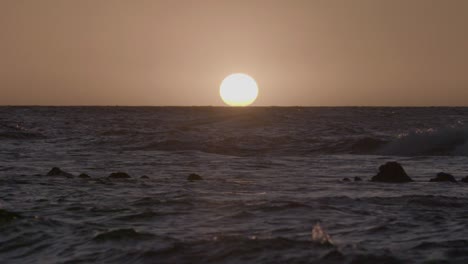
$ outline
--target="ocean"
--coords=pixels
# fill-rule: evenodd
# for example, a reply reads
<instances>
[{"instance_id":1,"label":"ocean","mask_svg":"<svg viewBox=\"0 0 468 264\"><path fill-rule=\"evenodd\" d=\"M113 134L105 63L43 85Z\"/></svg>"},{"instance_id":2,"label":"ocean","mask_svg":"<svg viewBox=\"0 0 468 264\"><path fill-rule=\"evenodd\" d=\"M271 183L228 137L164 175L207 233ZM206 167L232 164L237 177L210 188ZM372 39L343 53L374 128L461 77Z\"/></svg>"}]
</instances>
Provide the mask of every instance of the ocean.
<instances>
[{"instance_id":1,"label":"ocean","mask_svg":"<svg viewBox=\"0 0 468 264\"><path fill-rule=\"evenodd\" d=\"M468 184L459 181L468 174L468 108L290 107L255 107L239 108L217 107L0 107L0 263L468 263ZM414 183L383 183L370 181L381 165L390 161L400 162ZM440 172L452 173L459 182L428 182ZM126 172L131 178L108 178L113 172ZM47 175L54 166L70 174ZM189 174L201 175L202 180L188 181ZM363 181L352 181L359 176Z\"/></svg>"}]
</instances>

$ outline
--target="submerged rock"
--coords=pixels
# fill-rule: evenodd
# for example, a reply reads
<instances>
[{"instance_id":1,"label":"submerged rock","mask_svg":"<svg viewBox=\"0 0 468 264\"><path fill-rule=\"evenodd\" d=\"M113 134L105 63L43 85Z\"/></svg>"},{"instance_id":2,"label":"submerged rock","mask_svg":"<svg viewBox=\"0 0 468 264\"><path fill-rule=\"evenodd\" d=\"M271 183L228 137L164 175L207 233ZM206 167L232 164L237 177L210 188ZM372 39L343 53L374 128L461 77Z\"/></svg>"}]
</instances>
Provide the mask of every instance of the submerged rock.
<instances>
[{"instance_id":1,"label":"submerged rock","mask_svg":"<svg viewBox=\"0 0 468 264\"><path fill-rule=\"evenodd\" d=\"M362 178L357 176L353 178L355 179L354 180L355 182L362 181Z\"/></svg>"},{"instance_id":2,"label":"submerged rock","mask_svg":"<svg viewBox=\"0 0 468 264\"><path fill-rule=\"evenodd\" d=\"M187 179L187 180L192 181L203 180L203 179L200 175L193 173L189 175Z\"/></svg>"},{"instance_id":3,"label":"submerged rock","mask_svg":"<svg viewBox=\"0 0 468 264\"><path fill-rule=\"evenodd\" d=\"M108 178L121 179L126 179L131 178L127 173L123 172L117 172L115 173L111 173L108 177Z\"/></svg>"},{"instance_id":4,"label":"submerged rock","mask_svg":"<svg viewBox=\"0 0 468 264\"><path fill-rule=\"evenodd\" d=\"M0 224L6 223L14 220L21 217L20 216L20 215L16 213L7 211L2 209L0 209Z\"/></svg>"},{"instance_id":5,"label":"submerged rock","mask_svg":"<svg viewBox=\"0 0 468 264\"><path fill-rule=\"evenodd\" d=\"M145 175L144 175L139 178L141 179L149 179L149 177Z\"/></svg>"},{"instance_id":6,"label":"submerged rock","mask_svg":"<svg viewBox=\"0 0 468 264\"><path fill-rule=\"evenodd\" d=\"M467 176L463 178L462 177L461 182L468 183L468 176Z\"/></svg>"},{"instance_id":7,"label":"submerged rock","mask_svg":"<svg viewBox=\"0 0 468 264\"><path fill-rule=\"evenodd\" d=\"M81 178L90 178L90 176L85 173L80 174L78 177Z\"/></svg>"},{"instance_id":8,"label":"submerged rock","mask_svg":"<svg viewBox=\"0 0 468 264\"><path fill-rule=\"evenodd\" d=\"M457 182L453 175L447 173L441 172L437 174L436 178L434 178L430 179L430 182Z\"/></svg>"},{"instance_id":9,"label":"submerged rock","mask_svg":"<svg viewBox=\"0 0 468 264\"><path fill-rule=\"evenodd\" d=\"M341 180L344 182L348 182L352 181L348 178L346 177Z\"/></svg>"},{"instance_id":10,"label":"submerged rock","mask_svg":"<svg viewBox=\"0 0 468 264\"><path fill-rule=\"evenodd\" d=\"M376 182L398 183L412 182L413 181L407 174L401 165L397 162L388 162L385 164L380 166L379 168L379 172L376 176L372 177L371 181Z\"/></svg>"},{"instance_id":11,"label":"submerged rock","mask_svg":"<svg viewBox=\"0 0 468 264\"><path fill-rule=\"evenodd\" d=\"M56 167L53 167L47 174L47 176L56 176L69 177L69 178L73 177L73 175L64 171L63 172L60 168Z\"/></svg>"}]
</instances>

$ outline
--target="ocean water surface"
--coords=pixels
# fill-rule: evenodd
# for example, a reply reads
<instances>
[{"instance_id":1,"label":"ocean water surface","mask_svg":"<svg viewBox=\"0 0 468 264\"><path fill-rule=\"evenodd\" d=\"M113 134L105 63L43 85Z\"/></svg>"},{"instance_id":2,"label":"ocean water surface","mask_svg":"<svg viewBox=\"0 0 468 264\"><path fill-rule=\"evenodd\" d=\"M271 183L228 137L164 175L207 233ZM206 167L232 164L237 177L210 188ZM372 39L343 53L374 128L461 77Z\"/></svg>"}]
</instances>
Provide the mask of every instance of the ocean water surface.
<instances>
[{"instance_id":1,"label":"ocean water surface","mask_svg":"<svg viewBox=\"0 0 468 264\"><path fill-rule=\"evenodd\" d=\"M440 183L428 182L439 172L452 173L458 180L468 175L468 108L350 108L262 107L235 108L217 107L0 107L0 263L468 263L468 183ZM368 180L377 173L379 165L389 161L399 161L415 182L404 184L375 183ZM75 177L47 176L52 167L59 167ZM127 172L131 179L111 179L106 176L113 172ZM192 173L202 175L202 181L188 181L187 176ZM361 177L364 181L341 181L345 178ZM84 172L91 178L77 177Z\"/></svg>"}]
</instances>

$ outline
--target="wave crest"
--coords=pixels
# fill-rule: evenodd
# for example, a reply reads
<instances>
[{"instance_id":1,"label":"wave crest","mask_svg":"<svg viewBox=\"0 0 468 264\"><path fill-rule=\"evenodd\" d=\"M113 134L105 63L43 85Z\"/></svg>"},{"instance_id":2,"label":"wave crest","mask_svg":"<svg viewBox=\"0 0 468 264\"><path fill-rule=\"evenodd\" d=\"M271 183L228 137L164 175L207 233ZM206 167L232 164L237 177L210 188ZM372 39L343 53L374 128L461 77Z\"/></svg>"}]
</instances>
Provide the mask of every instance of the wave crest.
<instances>
[{"instance_id":1,"label":"wave crest","mask_svg":"<svg viewBox=\"0 0 468 264\"><path fill-rule=\"evenodd\" d=\"M464 126L462 127L453 127L434 129L416 130L406 134L400 135L398 139L387 144L379 151L379 154L390 155L413 156L421 156L425 155L432 156L437 155L444 156L449 155L468 156L468 126Z\"/></svg>"}]
</instances>

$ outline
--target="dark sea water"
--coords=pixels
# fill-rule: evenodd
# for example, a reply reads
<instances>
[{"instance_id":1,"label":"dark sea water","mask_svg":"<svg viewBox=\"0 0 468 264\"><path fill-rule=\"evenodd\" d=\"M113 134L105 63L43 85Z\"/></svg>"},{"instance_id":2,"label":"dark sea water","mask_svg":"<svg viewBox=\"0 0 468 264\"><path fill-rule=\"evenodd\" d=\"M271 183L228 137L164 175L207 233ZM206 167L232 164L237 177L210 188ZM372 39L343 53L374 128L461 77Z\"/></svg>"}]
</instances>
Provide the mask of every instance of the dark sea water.
<instances>
[{"instance_id":1,"label":"dark sea water","mask_svg":"<svg viewBox=\"0 0 468 264\"><path fill-rule=\"evenodd\" d=\"M458 180L468 174L468 108L238 108L196 107L171 108L79 107L0 107L0 263L468 263L468 183L435 183L428 180L441 171L453 174ZM416 182L404 184L375 183L368 181L386 161L399 161ZM52 167L58 167L76 177L45 176ZM132 179L107 179L110 172L127 172ZM191 172L201 175L203 180L190 182L186 178ZM342 182L343 178L363 177L361 182ZM86 180L76 176L85 172L92 177Z\"/></svg>"}]
</instances>

